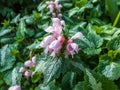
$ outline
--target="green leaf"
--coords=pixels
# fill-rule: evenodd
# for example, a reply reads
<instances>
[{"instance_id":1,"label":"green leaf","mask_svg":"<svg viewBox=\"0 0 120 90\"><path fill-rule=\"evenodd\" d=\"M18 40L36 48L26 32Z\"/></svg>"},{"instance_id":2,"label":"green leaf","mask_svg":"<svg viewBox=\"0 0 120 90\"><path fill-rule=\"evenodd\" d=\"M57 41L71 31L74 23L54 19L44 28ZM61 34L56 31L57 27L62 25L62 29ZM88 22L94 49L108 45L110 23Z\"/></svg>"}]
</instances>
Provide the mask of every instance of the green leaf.
<instances>
[{"instance_id":1,"label":"green leaf","mask_svg":"<svg viewBox=\"0 0 120 90\"><path fill-rule=\"evenodd\" d=\"M107 9L112 20L113 21L114 21L119 11L119 9L117 5L117 0L105 0L106 9Z\"/></svg>"},{"instance_id":2,"label":"green leaf","mask_svg":"<svg viewBox=\"0 0 120 90\"><path fill-rule=\"evenodd\" d=\"M57 85L56 84L55 80L51 82L46 86L44 84L40 84L39 86L34 89L36 90L61 90L61 88Z\"/></svg>"},{"instance_id":3,"label":"green leaf","mask_svg":"<svg viewBox=\"0 0 120 90\"><path fill-rule=\"evenodd\" d=\"M11 52L9 45L4 45L6 46L2 47L0 55L1 59L0 60L0 72L6 71L7 70L13 67L14 64L16 59L15 58L15 57Z\"/></svg>"},{"instance_id":4,"label":"green leaf","mask_svg":"<svg viewBox=\"0 0 120 90\"><path fill-rule=\"evenodd\" d=\"M107 48L110 50L116 50L120 48L120 36L119 36L117 37L116 37L111 40L107 43Z\"/></svg>"},{"instance_id":5,"label":"green leaf","mask_svg":"<svg viewBox=\"0 0 120 90\"><path fill-rule=\"evenodd\" d=\"M35 68L35 72L41 73L42 72L44 76L44 83L45 85L48 84L48 83L56 78L58 78L61 72L61 66L62 62L61 64L61 58L56 57L54 58L48 55L43 55L45 54L41 55L39 59L36 61L38 61L36 67Z\"/></svg>"},{"instance_id":6,"label":"green leaf","mask_svg":"<svg viewBox=\"0 0 120 90\"><path fill-rule=\"evenodd\" d=\"M32 77L32 83L38 83L36 82L40 81L41 77L41 72L36 72L38 73L34 73L34 75Z\"/></svg>"},{"instance_id":7,"label":"green leaf","mask_svg":"<svg viewBox=\"0 0 120 90\"><path fill-rule=\"evenodd\" d=\"M41 11L45 9L46 5L43 1L42 3L39 4L37 8L39 12L40 11Z\"/></svg>"},{"instance_id":8,"label":"green leaf","mask_svg":"<svg viewBox=\"0 0 120 90\"><path fill-rule=\"evenodd\" d=\"M75 42L80 46L78 47L82 48L83 52L89 55L95 55L100 53L101 52L101 48L100 47L103 43L103 39L98 35L94 32L92 31L88 33L86 37L79 39L75 40Z\"/></svg>"},{"instance_id":9,"label":"green leaf","mask_svg":"<svg viewBox=\"0 0 120 90\"><path fill-rule=\"evenodd\" d=\"M30 50L33 50L39 48L40 41L36 40L30 45L26 47Z\"/></svg>"},{"instance_id":10,"label":"green leaf","mask_svg":"<svg viewBox=\"0 0 120 90\"><path fill-rule=\"evenodd\" d=\"M18 14L15 18L11 19L13 20L10 22L15 24L19 21L20 17L20 14Z\"/></svg>"},{"instance_id":11,"label":"green leaf","mask_svg":"<svg viewBox=\"0 0 120 90\"><path fill-rule=\"evenodd\" d=\"M102 90L102 83L100 82L97 83L96 79L95 79L91 73L87 70L86 69L86 73L89 79L89 82L91 86L90 87L94 90Z\"/></svg>"},{"instance_id":12,"label":"green leaf","mask_svg":"<svg viewBox=\"0 0 120 90\"><path fill-rule=\"evenodd\" d=\"M44 74L44 83L47 84L51 81L55 79L56 78L58 78L61 72L60 73L61 69L60 71L61 67L61 58L54 57L56 58L49 58L49 59L46 64L46 68Z\"/></svg>"},{"instance_id":13,"label":"green leaf","mask_svg":"<svg viewBox=\"0 0 120 90\"><path fill-rule=\"evenodd\" d=\"M77 89L75 90L117 90L117 87L114 82L103 76L102 75L95 72L91 72L87 70L86 69L84 80L83 82L79 82L77 85Z\"/></svg>"},{"instance_id":14,"label":"green leaf","mask_svg":"<svg viewBox=\"0 0 120 90\"><path fill-rule=\"evenodd\" d=\"M72 89L76 82L76 73L72 72L67 72L64 76L62 80L62 89L65 90L67 89L70 90Z\"/></svg>"},{"instance_id":15,"label":"green leaf","mask_svg":"<svg viewBox=\"0 0 120 90\"><path fill-rule=\"evenodd\" d=\"M102 74L106 76L108 78L112 80L117 80L120 76L120 62L114 63L116 62L111 62L110 64L105 66L106 67L102 70Z\"/></svg>"},{"instance_id":16,"label":"green leaf","mask_svg":"<svg viewBox=\"0 0 120 90\"><path fill-rule=\"evenodd\" d=\"M89 0L79 0L81 1L77 0L76 0L75 5L76 6L80 7L80 8L85 5L88 1Z\"/></svg>"},{"instance_id":17,"label":"green leaf","mask_svg":"<svg viewBox=\"0 0 120 90\"><path fill-rule=\"evenodd\" d=\"M78 82L73 89L74 90L83 90L83 82Z\"/></svg>"},{"instance_id":18,"label":"green leaf","mask_svg":"<svg viewBox=\"0 0 120 90\"><path fill-rule=\"evenodd\" d=\"M76 8L71 8L73 9L69 10L69 17L70 17L79 12L79 8L78 7L74 7Z\"/></svg>"},{"instance_id":19,"label":"green leaf","mask_svg":"<svg viewBox=\"0 0 120 90\"><path fill-rule=\"evenodd\" d=\"M22 76L20 72L19 71L19 70L22 65L22 63L17 63L16 65L12 70L6 71L2 74L5 74L3 76L5 77L3 77L5 81L7 84L8 85L20 85L21 84L21 80Z\"/></svg>"},{"instance_id":20,"label":"green leaf","mask_svg":"<svg viewBox=\"0 0 120 90\"><path fill-rule=\"evenodd\" d=\"M24 20L21 20L18 26L18 28L16 33L16 37L19 38L24 38L25 36L26 30L26 26Z\"/></svg>"},{"instance_id":21,"label":"green leaf","mask_svg":"<svg viewBox=\"0 0 120 90\"><path fill-rule=\"evenodd\" d=\"M4 30L0 30L0 37L5 35L11 32L11 30L10 29L6 29Z\"/></svg>"}]
</instances>

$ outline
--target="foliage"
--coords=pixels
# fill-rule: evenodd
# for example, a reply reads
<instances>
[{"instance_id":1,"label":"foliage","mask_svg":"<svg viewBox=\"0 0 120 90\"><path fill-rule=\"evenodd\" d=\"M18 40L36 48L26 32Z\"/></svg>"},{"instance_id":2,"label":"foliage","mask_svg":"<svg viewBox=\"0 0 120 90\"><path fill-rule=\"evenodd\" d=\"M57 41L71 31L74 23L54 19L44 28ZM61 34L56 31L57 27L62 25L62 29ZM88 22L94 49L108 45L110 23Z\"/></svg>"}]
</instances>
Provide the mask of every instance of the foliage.
<instances>
[{"instance_id":1,"label":"foliage","mask_svg":"<svg viewBox=\"0 0 120 90\"><path fill-rule=\"evenodd\" d=\"M6 1L4 0L0 0L0 8L0 38L0 90L7 90L11 86L20 85L22 90L116 90L120 89L120 84L119 86L120 80L120 0L59 0L62 6L61 12L63 16L62 15L62 20L64 20L66 24L63 30L65 37L69 38L78 32L82 32L84 36L83 38L79 38L73 41L77 43L80 49L78 53L75 54L73 58L62 53L55 57L51 57L49 54L45 54L43 49L40 46L40 42L49 34L44 31L51 23L51 14L47 7L46 2L50 0L10 0ZM28 78L24 77L19 71L20 68L24 66L24 62L31 59L33 56L37 57L35 66L31 68L26 68L30 70L28 71L34 73L33 77Z\"/></svg>"}]
</instances>

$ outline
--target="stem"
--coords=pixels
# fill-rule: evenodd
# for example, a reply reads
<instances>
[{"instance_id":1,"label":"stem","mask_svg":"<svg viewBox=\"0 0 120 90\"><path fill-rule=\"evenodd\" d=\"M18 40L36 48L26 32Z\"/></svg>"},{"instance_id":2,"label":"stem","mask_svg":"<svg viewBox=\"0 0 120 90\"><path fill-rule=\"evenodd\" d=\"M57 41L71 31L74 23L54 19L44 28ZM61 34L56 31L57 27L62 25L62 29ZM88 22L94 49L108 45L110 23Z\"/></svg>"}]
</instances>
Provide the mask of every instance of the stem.
<instances>
[{"instance_id":1,"label":"stem","mask_svg":"<svg viewBox=\"0 0 120 90\"><path fill-rule=\"evenodd\" d=\"M119 11L113 24L113 26L116 26L119 20L120 16L120 11Z\"/></svg>"}]
</instances>

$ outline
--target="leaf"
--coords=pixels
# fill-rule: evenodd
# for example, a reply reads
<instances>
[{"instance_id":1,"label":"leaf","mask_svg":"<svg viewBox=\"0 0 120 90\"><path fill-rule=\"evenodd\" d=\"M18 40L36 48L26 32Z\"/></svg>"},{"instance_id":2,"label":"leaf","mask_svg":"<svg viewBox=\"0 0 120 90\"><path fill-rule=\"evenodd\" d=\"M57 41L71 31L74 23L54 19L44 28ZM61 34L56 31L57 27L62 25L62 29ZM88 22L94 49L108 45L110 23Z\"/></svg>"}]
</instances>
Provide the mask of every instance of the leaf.
<instances>
[{"instance_id":1,"label":"leaf","mask_svg":"<svg viewBox=\"0 0 120 90\"><path fill-rule=\"evenodd\" d=\"M69 10L69 17L73 16L74 14L78 13L79 9L78 7L74 7L76 8L71 8L73 9Z\"/></svg>"},{"instance_id":2,"label":"leaf","mask_svg":"<svg viewBox=\"0 0 120 90\"><path fill-rule=\"evenodd\" d=\"M6 29L4 30L0 30L0 37L5 35L11 32L11 30L10 29Z\"/></svg>"},{"instance_id":3,"label":"leaf","mask_svg":"<svg viewBox=\"0 0 120 90\"><path fill-rule=\"evenodd\" d=\"M44 76L44 84L47 85L48 83L56 78L58 78L61 72L61 66L62 62L61 64L61 58L56 57L54 58L48 55L43 55L45 54L41 55L40 58L36 61L38 61L36 67L35 68L35 72L41 73L42 72Z\"/></svg>"},{"instance_id":4,"label":"leaf","mask_svg":"<svg viewBox=\"0 0 120 90\"><path fill-rule=\"evenodd\" d=\"M75 87L76 88L77 86L77 89L74 90L117 90L117 87L114 82L105 77L100 74L95 72L91 72L86 69L85 73L84 80L83 82L79 82Z\"/></svg>"},{"instance_id":5,"label":"leaf","mask_svg":"<svg viewBox=\"0 0 120 90\"><path fill-rule=\"evenodd\" d=\"M74 90L83 90L83 82L78 82L73 89Z\"/></svg>"},{"instance_id":6,"label":"leaf","mask_svg":"<svg viewBox=\"0 0 120 90\"><path fill-rule=\"evenodd\" d=\"M119 10L118 6L117 5L117 0L105 0L106 9L107 9L112 20L113 21L114 21L116 17Z\"/></svg>"},{"instance_id":7,"label":"leaf","mask_svg":"<svg viewBox=\"0 0 120 90\"><path fill-rule=\"evenodd\" d=\"M43 2L39 4L37 8L39 10L37 11L41 11L44 10L47 5L45 4L43 3L45 2Z\"/></svg>"},{"instance_id":8,"label":"leaf","mask_svg":"<svg viewBox=\"0 0 120 90\"><path fill-rule=\"evenodd\" d=\"M37 73L39 72L35 73L34 73L32 77L32 83L38 83L36 82L40 81L41 77L41 72Z\"/></svg>"},{"instance_id":9,"label":"leaf","mask_svg":"<svg viewBox=\"0 0 120 90\"><path fill-rule=\"evenodd\" d=\"M89 79L89 83L91 84L91 88L94 90L102 90L102 83L100 82L97 83L96 79L95 79L91 73L87 70L86 69L86 73Z\"/></svg>"},{"instance_id":10,"label":"leaf","mask_svg":"<svg viewBox=\"0 0 120 90\"><path fill-rule=\"evenodd\" d=\"M12 69L8 71L5 71L3 74L4 77L3 78L7 84L8 85L20 85L21 84L21 80L22 76L20 72L19 71L19 70L22 65L21 63L17 63L15 67Z\"/></svg>"},{"instance_id":11,"label":"leaf","mask_svg":"<svg viewBox=\"0 0 120 90\"><path fill-rule=\"evenodd\" d=\"M88 33L86 37L80 39L76 39L75 42L80 46L78 47L82 48L83 52L89 55L95 55L100 53L101 52L101 48L100 47L103 43L103 39L98 35L92 31Z\"/></svg>"},{"instance_id":12,"label":"leaf","mask_svg":"<svg viewBox=\"0 0 120 90\"><path fill-rule=\"evenodd\" d=\"M26 30L26 26L24 20L21 20L18 26L18 28L16 33L16 37L19 38L24 38L25 36Z\"/></svg>"},{"instance_id":13,"label":"leaf","mask_svg":"<svg viewBox=\"0 0 120 90\"><path fill-rule=\"evenodd\" d=\"M20 14L18 14L15 18L11 19L13 20L10 22L15 24L19 21L20 17Z\"/></svg>"},{"instance_id":14,"label":"leaf","mask_svg":"<svg viewBox=\"0 0 120 90\"><path fill-rule=\"evenodd\" d=\"M30 45L26 47L30 50L33 50L39 48L40 41L36 40Z\"/></svg>"},{"instance_id":15,"label":"leaf","mask_svg":"<svg viewBox=\"0 0 120 90\"><path fill-rule=\"evenodd\" d=\"M0 72L6 71L7 70L13 67L14 64L16 60L14 55L12 55L9 45L4 45L6 46L2 47L0 55L1 59L0 60Z\"/></svg>"},{"instance_id":16,"label":"leaf","mask_svg":"<svg viewBox=\"0 0 120 90\"><path fill-rule=\"evenodd\" d=\"M75 84L76 82L76 73L72 72L67 72L62 79L62 90L67 90L65 89L71 90Z\"/></svg>"},{"instance_id":17,"label":"leaf","mask_svg":"<svg viewBox=\"0 0 120 90\"><path fill-rule=\"evenodd\" d=\"M112 80L117 80L120 76L120 62L114 63L116 62L111 62L110 64L105 66L106 67L102 70L102 74L106 76L108 78Z\"/></svg>"},{"instance_id":18,"label":"leaf","mask_svg":"<svg viewBox=\"0 0 120 90\"><path fill-rule=\"evenodd\" d=\"M40 84L39 86L34 89L36 90L61 90L61 88L57 85L56 84L55 80L51 82L46 86L44 84Z\"/></svg>"},{"instance_id":19,"label":"leaf","mask_svg":"<svg viewBox=\"0 0 120 90\"><path fill-rule=\"evenodd\" d=\"M107 43L107 48L110 50L116 50L120 48L120 36L119 36L117 37L116 37L111 40Z\"/></svg>"},{"instance_id":20,"label":"leaf","mask_svg":"<svg viewBox=\"0 0 120 90\"><path fill-rule=\"evenodd\" d=\"M55 79L56 78L58 78L61 72L60 73L61 63L61 58L56 58L58 57L54 58L51 58L50 60L50 57L46 64L46 69L44 73L44 83L47 84L51 81Z\"/></svg>"}]
</instances>

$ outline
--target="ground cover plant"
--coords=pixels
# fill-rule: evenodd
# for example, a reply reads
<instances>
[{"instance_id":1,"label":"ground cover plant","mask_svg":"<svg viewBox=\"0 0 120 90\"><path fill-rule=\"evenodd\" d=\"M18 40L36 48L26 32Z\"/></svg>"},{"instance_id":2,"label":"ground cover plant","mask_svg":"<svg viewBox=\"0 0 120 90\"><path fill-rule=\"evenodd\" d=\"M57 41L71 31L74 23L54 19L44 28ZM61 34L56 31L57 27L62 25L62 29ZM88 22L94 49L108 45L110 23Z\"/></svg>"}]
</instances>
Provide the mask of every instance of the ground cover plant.
<instances>
[{"instance_id":1,"label":"ground cover plant","mask_svg":"<svg viewBox=\"0 0 120 90\"><path fill-rule=\"evenodd\" d=\"M120 88L120 0L10 0L6 1L2 0L0 2L0 36L0 90L119 90Z\"/></svg>"}]
</instances>

